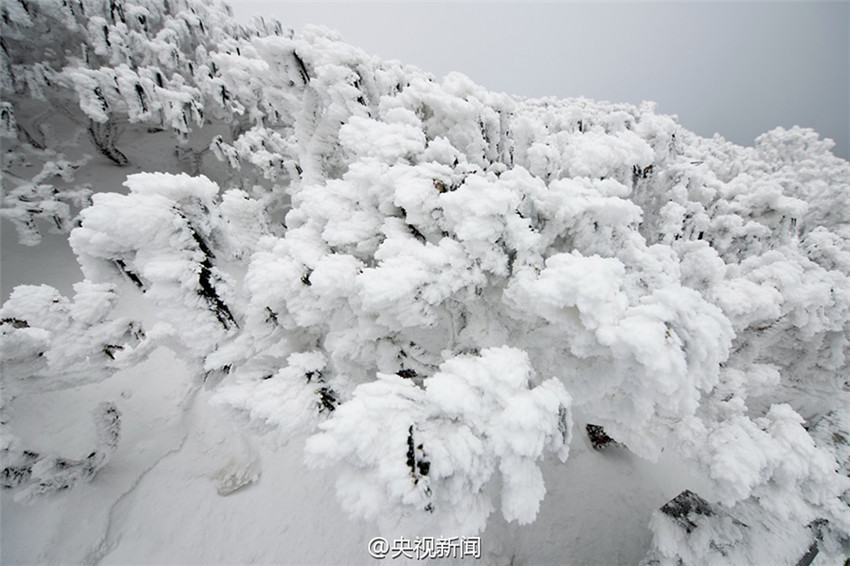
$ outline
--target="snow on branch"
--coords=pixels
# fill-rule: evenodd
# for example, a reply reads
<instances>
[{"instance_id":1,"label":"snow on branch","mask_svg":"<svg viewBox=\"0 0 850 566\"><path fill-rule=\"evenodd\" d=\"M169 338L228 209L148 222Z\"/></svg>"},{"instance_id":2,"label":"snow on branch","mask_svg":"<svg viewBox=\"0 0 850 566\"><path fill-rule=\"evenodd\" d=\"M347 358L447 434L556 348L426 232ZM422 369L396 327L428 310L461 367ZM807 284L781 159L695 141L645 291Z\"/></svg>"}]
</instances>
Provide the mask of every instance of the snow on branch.
<instances>
[{"instance_id":1,"label":"snow on branch","mask_svg":"<svg viewBox=\"0 0 850 566\"><path fill-rule=\"evenodd\" d=\"M480 356L462 355L445 361L438 372L426 380L424 390L401 376L380 374L375 382L359 386L330 419L319 425L321 432L307 441L307 462L315 466L341 465L343 470L337 483L337 492L344 507L353 514L370 519L416 515L435 515L441 527L474 534L482 530L494 505L487 487L497 470L501 475L501 509L506 520L527 524L535 519L545 490L538 462L546 452L553 452L565 462L571 437L570 398L557 378L547 380L535 387L529 386L533 371L527 356L519 350L506 347L483 350Z\"/></svg>"},{"instance_id":2,"label":"snow on branch","mask_svg":"<svg viewBox=\"0 0 850 566\"><path fill-rule=\"evenodd\" d=\"M0 474L3 488L16 489L15 500L21 502L29 502L38 497L54 492L69 489L82 481L91 481L100 469L106 465L117 447L120 436L121 424L120 413L114 403L105 402L98 405L93 414L96 431L96 447L87 457L77 460L25 451L15 454L6 448L3 460L7 464Z\"/></svg>"}]
</instances>

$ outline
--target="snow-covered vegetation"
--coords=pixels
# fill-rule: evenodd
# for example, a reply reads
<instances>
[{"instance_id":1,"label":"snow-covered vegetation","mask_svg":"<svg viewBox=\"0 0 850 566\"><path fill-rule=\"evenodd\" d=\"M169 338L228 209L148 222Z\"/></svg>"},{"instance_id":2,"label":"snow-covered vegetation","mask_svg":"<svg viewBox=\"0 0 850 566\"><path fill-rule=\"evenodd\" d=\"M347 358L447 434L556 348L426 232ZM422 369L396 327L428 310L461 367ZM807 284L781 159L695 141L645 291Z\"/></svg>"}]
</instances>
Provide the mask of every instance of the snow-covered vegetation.
<instances>
[{"instance_id":1,"label":"snow-covered vegetation","mask_svg":"<svg viewBox=\"0 0 850 566\"><path fill-rule=\"evenodd\" d=\"M813 547L826 564L850 553L850 163L831 155L831 142L804 128L773 129L749 147L698 137L646 103L639 107L580 99L526 99L490 92L457 73L438 80L415 68L373 58L321 27L294 34L273 21L237 26L224 5L192 0L2 0L2 219L37 256L45 231L66 235L84 276L70 297L47 285L18 285L2 306L3 561L363 562L372 536L483 536L482 550L487 562L795 564ZM338 554L293 530L281 540L232 533L271 533L280 506L302 521L334 525ZM174 503L206 509L205 530L229 534L192 546L191 510L176 511L169 539L152 534L166 493L180 493ZM638 520L636 531L604 550L579 534L595 511L604 525ZM585 424L603 426L613 445L604 455L586 447ZM595 486L581 514L565 485ZM81 500L92 515L91 526L73 524ZM593 484L619 466L631 476ZM684 487L702 494L669 502ZM94 409L97 439L86 439ZM627 500L609 497L626 485Z\"/></svg>"}]
</instances>

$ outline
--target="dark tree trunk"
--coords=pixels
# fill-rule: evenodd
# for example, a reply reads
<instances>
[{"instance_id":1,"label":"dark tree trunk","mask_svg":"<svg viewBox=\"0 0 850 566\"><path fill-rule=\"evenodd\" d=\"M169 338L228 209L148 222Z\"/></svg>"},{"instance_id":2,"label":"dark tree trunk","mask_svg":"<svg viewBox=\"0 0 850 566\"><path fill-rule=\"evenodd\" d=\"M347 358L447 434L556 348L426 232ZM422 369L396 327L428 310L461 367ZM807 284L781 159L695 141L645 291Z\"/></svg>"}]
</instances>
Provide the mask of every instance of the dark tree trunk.
<instances>
[{"instance_id":1,"label":"dark tree trunk","mask_svg":"<svg viewBox=\"0 0 850 566\"><path fill-rule=\"evenodd\" d=\"M90 119L88 130L91 140L100 153L109 159L118 166L125 166L129 164L127 157L119 150L115 146L118 137L116 124L111 120L101 123Z\"/></svg>"}]
</instances>

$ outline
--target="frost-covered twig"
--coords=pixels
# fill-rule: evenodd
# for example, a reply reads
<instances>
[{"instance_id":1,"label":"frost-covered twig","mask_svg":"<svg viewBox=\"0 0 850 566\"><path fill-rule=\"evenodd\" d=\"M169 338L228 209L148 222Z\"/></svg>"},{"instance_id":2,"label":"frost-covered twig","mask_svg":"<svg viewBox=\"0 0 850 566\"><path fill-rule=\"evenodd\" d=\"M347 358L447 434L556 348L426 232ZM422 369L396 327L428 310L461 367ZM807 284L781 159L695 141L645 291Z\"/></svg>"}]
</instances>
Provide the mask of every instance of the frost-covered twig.
<instances>
[{"instance_id":1,"label":"frost-covered twig","mask_svg":"<svg viewBox=\"0 0 850 566\"><path fill-rule=\"evenodd\" d=\"M9 462L0 474L3 487L17 489L15 500L21 502L29 502L38 497L53 492L71 488L81 481L90 481L107 462L117 448L121 430L120 413L114 403L105 402L98 405L93 414L97 437L95 449L85 458L77 460L25 451L17 455L5 454L4 461Z\"/></svg>"}]
</instances>

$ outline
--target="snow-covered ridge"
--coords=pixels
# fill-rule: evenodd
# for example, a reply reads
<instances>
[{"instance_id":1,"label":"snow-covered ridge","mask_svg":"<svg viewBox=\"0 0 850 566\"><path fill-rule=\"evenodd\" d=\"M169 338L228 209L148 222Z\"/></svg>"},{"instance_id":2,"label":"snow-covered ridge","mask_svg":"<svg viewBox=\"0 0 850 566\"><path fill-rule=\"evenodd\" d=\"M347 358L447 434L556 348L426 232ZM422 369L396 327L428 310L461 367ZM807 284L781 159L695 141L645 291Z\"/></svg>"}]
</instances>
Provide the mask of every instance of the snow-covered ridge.
<instances>
[{"instance_id":1,"label":"snow-covered ridge","mask_svg":"<svg viewBox=\"0 0 850 566\"><path fill-rule=\"evenodd\" d=\"M1 310L4 411L20 396L97 381L138 365L163 346L186 362L196 382L212 389L211 402L287 439L309 434L304 450L308 466L333 469L340 504L354 516L460 535L480 533L497 507L506 521L532 522L546 493L540 465L550 452L565 462L569 454L575 413L597 424L635 455L656 460L664 450L694 464L710 483L713 497L732 517L770 516L747 537L785 541L776 560L794 563L810 545L808 525L817 524L821 552L836 557L850 545L849 479L838 467L847 449L821 430L847 421L850 328L850 164L830 154L831 143L802 128L767 132L750 149L694 135L647 103L639 107L582 100L529 100L486 91L458 73L438 80L414 68L372 58L321 27L294 34L275 23L232 25L224 6L193 2L2 1L3 217L13 222L23 243L37 244L45 227L67 233L85 277L70 300L49 287L18 286ZM695 551L656 518L652 560L695 560ZM4 463L26 459L12 420L3 420ZM61 40L45 45L46 29Z\"/></svg>"}]
</instances>

